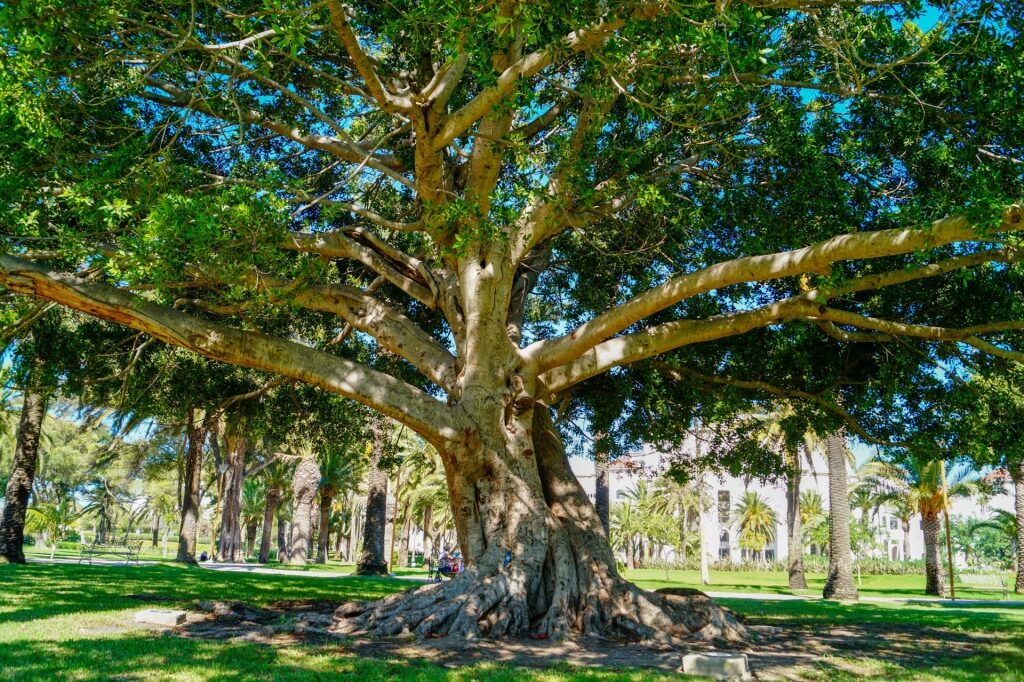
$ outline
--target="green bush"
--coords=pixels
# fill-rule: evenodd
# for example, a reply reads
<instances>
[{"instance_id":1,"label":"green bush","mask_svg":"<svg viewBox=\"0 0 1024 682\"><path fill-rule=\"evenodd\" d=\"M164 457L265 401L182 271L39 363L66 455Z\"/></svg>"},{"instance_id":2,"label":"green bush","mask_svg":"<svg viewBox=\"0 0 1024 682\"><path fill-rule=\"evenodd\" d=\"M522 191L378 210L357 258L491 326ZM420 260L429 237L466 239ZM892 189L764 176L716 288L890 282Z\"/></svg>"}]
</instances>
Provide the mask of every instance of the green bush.
<instances>
[{"instance_id":1,"label":"green bush","mask_svg":"<svg viewBox=\"0 0 1024 682\"><path fill-rule=\"evenodd\" d=\"M885 558L865 558L859 561L860 573L867 575L913 575L922 574L924 570L923 561L919 560L909 561L895 561ZM746 560L736 562L729 559L719 559L708 564L711 570L723 572L788 572L788 562L781 560L766 561ZM689 557L683 561L653 559L643 562L639 567L664 570L700 570L699 559L695 557ZM819 555L804 555L804 572L822 574L828 571L828 557ZM854 567L855 572L858 567L856 561Z\"/></svg>"}]
</instances>

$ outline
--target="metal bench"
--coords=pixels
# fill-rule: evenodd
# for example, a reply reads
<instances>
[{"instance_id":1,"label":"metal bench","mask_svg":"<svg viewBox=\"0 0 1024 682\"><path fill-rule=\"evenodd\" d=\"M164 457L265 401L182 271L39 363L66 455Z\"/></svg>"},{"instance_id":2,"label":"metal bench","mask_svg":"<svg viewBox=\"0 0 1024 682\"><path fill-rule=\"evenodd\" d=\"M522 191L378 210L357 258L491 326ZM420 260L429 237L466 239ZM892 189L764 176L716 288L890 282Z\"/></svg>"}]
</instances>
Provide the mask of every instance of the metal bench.
<instances>
[{"instance_id":1,"label":"metal bench","mask_svg":"<svg viewBox=\"0 0 1024 682\"><path fill-rule=\"evenodd\" d=\"M111 555L116 557L125 559L125 566L133 561L139 563L139 555L143 542L141 541L133 541L106 543L96 542L82 546L78 563L81 564L83 560L88 560L90 565L92 564L92 559L98 555Z\"/></svg>"},{"instance_id":2,"label":"metal bench","mask_svg":"<svg viewBox=\"0 0 1024 682\"><path fill-rule=\"evenodd\" d=\"M1009 596L1008 586L1005 578L1000 575L994 574L970 573L960 573L959 577L963 585L967 587L978 588L989 588L994 591L1002 591L1002 599L1007 600Z\"/></svg>"}]
</instances>

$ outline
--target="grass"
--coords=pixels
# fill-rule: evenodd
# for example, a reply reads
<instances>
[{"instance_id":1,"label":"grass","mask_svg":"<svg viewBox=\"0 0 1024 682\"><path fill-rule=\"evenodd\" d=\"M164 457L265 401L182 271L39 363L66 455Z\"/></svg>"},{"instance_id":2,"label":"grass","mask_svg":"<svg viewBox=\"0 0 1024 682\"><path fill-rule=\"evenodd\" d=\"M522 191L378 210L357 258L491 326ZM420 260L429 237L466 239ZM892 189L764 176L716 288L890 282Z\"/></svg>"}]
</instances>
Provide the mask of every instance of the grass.
<instances>
[{"instance_id":1,"label":"grass","mask_svg":"<svg viewBox=\"0 0 1024 682\"><path fill-rule=\"evenodd\" d=\"M711 572L711 585L701 586L699 571L648 569L629 569L624 573L630 580L648 589L655 589L672 586L688 586L714 592L793 594L809 596L820 596L825 582L825 574L807 574L808 590L789 590L788 577L785 572ZM862 597L925 598L925 579L923 575L864 575L858 589ZM1002 591L989 588L965 586L958 579L955 587L958 598L969 599L1002 600ZM1008 599L1017 601L1024 600L1024 595L1016 594L1011 591ZM1006 574L1007 584L1012 587L1013 581L1012 575Z\"/></svg>"},{"instance_id":2,"label":"grass","mask_svg":"<svg viewBox=\"0 0 1024 682\"><path fill-rule=\"evenodd\" d=\"M128 567L30 564L23 566L0 565L0 680L272 680L325 679L466 681L571 680L610 682L651 682L669 679L659 673L636 670L580 669L565 665L546 670L526 670L495 662L447 669L416 658L378 659L353 656L342 644L269 646L252 643L189 639L124 628L134 612L148 605L181 606L199 600L239 600L261 606L282 599L322 599L375 598L409 586L409 582L388 578L341 577L329 580L302 576L216 572L167 564ZM905 628L912 633L930 627L959 639L978 641L967 657L935 655L922 666L903 666L877 650L866 656L852 651L823 659L814 679L943 680L970 682L985 680L1024 680L1024 609L1016 605L996 606L878 603L845 604L819 601L774 601L751 599L722 599L724 603L753 622L819 633L843 626L869 632L873 628ZM715 588L726 591L725 575L732 577L728 591L750 591L755 587L753 574L717 574ZM917 588L902 576L883 576L873 588L886 593ZM630 577L649 587L659 586L665 575L649 576L636 571ZM778 591L774 575L757 574L770 591ZM681 584L693 583L689 576L681 575ZM146 604L130 595L146 595Z\"/></svg>"}]
</instances>

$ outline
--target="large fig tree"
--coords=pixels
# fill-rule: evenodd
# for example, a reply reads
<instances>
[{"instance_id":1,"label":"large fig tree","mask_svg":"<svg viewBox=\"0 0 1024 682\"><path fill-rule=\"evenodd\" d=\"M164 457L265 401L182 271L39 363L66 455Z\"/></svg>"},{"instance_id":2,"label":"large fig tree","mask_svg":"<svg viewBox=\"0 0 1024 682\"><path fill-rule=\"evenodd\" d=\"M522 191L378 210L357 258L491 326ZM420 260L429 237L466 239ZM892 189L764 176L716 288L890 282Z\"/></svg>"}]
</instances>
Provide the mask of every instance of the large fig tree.
<instances>
[{"instance_id":1,"label":"large fig tree","mask_svg":"<svg viewBox=\"0 0 1024 682\"><path fill-rule=\"evenodd\" d=\"M359 401L418 432L441 453L467 571L456 580L346 611L353 628L471 636L506 633L741 636L743 627L709 601L648 594L620 578L600 519L569 468L551 413L582 382L646 361L755 331L767 340L813 335L844 343L910 338L1016 358L1005 335L1024 326L1013 312L963 306L943 310L915 295L921 283L999 279L1019 260L1021 131L1018 2L879 3L872 0L621 1L549 3L356 2L292 0L92 3L74 0L4 8L4 90L17 105L6 110L5 158L42 157L6 183L0 285L126 325L215 359L283 375ZM60 153L68 136L95 140L90 154L68 159ZM373 352L345 350L369 339Z\"/></svg>"}]
</instances>

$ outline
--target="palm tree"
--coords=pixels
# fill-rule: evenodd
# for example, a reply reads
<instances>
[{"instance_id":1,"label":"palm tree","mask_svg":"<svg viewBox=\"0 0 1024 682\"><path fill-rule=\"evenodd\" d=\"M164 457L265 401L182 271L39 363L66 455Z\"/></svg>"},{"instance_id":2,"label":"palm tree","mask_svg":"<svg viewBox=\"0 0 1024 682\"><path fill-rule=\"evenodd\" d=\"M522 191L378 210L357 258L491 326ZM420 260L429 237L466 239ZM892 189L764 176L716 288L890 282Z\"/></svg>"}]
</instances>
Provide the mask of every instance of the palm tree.
<instances>
[{"instance_id":1,"label":"palm tree","mask_svg":"<svg viewBox=\"0 0 1024 682\"><path fill-rule=\"evenodd\" d=\"M272 537L272 528L275 515L282 500L284 491L290 484L294 462L277 459L267 466L260 472L265 486L262 534L258 558L258 563L268 563ZM279 555L281 551L279 546Z\"/></svg>"},{"instance_id":2,"label":"palm tree","mask_svg":"<svg viewBox=\"0 0 1024 682\"><path fill-rule=\"evenodd\" d=\"M345 492L356 484L361 476L360 464L349 452L336 448L332 448L320 453L320 480L319 484L320 506L320 526L316 563L325 565L329 548L329 535L331 510L336 496Z\"/></svg>"},{"instance_id":3,"label":"palm tree","mask_svg":"<svg viewBox=\"0 0 1024 682\"><path fill-rule=\"evenodd\" d=\"M638 529L636 548L642 561L645 556L649 559L653 559L657 553L656 547L671 541L676 532L673 520L667 515L658 510L656 502L656 494L646 479L640 479L632 487L621 493L620 499L628 502L635 506Z\"/></svg>"},{"instance_id":4,"label":"palm tree","mask_svg":"<svg viewBox=\"0 0 1024 682\"><path fill-rule=\"evenodd\" d=\"M800 488L804 459L810 464L812 453L820 446L813 432L806 429L806 425L795 417L795 411L789 403L783 403L780 407L765 417L757 435L765 446L783 456L786 475L788 580L790 589L806 589L807 585L803 558L804 554L803 535L800 513Z\"/></svg>"},{"instance_id":5,"label":"palm tree","mask_svg":"<svg viewBox=\"0 0 1024 682\"><path fill-rule=\"evenodd\" d=\"M611 535L610 540L613 548L624 552L626 560L626 566L631 569L636 567L636 541L641 531L641 521L634 505L627 502L617 502L611 505L610 518Z\"/></svg>"},{"instance_id":6,"label":"palm tree","mask_svg":"<svg viewBox=\"0 0 1024 682\"><path fill-rule=\"evenodd\" d=\"M816 491L810 490L802 493L799 500L799 516L802 530L805 541L818 547L820 552L826 552L828 543L828 517L825 507L823 497Z\"/></svg>"},{"instance_id":7,"label":"palm tree","mask_svg":"<svg viewBox=\"0 0 1024 682\"><path fill-rule=\"evenodd\" d=\"M829 598L855 600L859 597L853 578L851 556L849 490L847 476L848 451L844 429L827 437L825 444L826 457L828 462L829 490L829 569L822 597Z\"/></svg>"},{"instance_id":8,"label":"palm tree","mask_svg":"<svg viewBox=\"0 0 1024 682\"><path fill-rule=\"evenodd\" d=\"M1015 513L1004 510L994 510L989 519L976 524L969 531L969 535L973 536L979 530L983 528L995 529L1006 538L1007 544L1011 549L1011 553L1014 558L1014 571L1019 572L1020 568L1017 564L1018 560L1018 554L1019 520Z\"/></svg>"},{"instance_id":9,"label":"palm tree","mask_svg":"<svg viewBox=\"0 0 1024 682\"><path fill-rule=\"evenodd\" d=\"M96 478L88 484L84 496L86 504L83 510L84 514L94 513L98 520L95 541L103 543L111 542L116 532L117 515L119 511L123 511L126 495L121 489L106 478Z\"/></svg>"},{"instance_id":10,"label":"palm tree","mask_svg":"<svg viewBox=\"0 0 1024 682\"><path fill-rule=\"evenodd\" d=\"M64 539L74 523L82 514L76 507L72 496L67 495L62 497L55 503L40 503L29 508L26 520L26 530L45 533L50 541L51 548L50 559L54 558L57 543Z\"/></svg>"},{"instance_id":11,"label":"palm tree","mask_svg":"<svg viewBox=\"0 0 1024 682\"><path fill-rule=\"evenodd\" d=\"M677 526L676 551L677 559L681 560L685 559L689 520L693 517L691 512L698 510L701 502L699 490L695 485L687 482L682 482L675 477L670 470L657 478L654 483L653 497L651 508L653 512L675 518Z\"/></svg>"},{"instance_id":12,"label":"palm tree","mask_svg":"<svg viewBox=\"0 0 1024 682\"><path fill-rule=\"evenodd\" d=\"M939 517L946 505L943 492L944 463L939 460L928 460L918 457L911 457L900 463L873 460L867 470L880 490L882 500L893 501L902 498L903 505L913 508L920 514L925 547L926 594L942 596L947 590L942 564L940 540L941 521ZM959 469L946 484L948 497L968 496L978 489L977 484L966 480L969 470Z\"/></svg>"},{"instance_id":13,"label":"palm tree","mask_svg":"<svg viewBox=\"0 0 1024 682\"><path fill-rule=\"evenodd\" d=\"M746 549L761 560L764 560L764 550L767 545L775 540L778 520L776 513L769 505L766 499L754 491L746 491L733 510L733 523L737 525L739 532L739 544L741 548Z\"/></svg>"},{"instance_id":14,"label":"palm tree","mask_svg":"<svg viewBox=\"0 0 1024 682\"><path fill-rule=\"evenodd\" d=\"M259 478L246 478L243 484L240 511L242 525L245 529L246 557L252 557L258 526L265 513L265 506L266 486L265 479Z\"/></svg>"}]
</instances>

